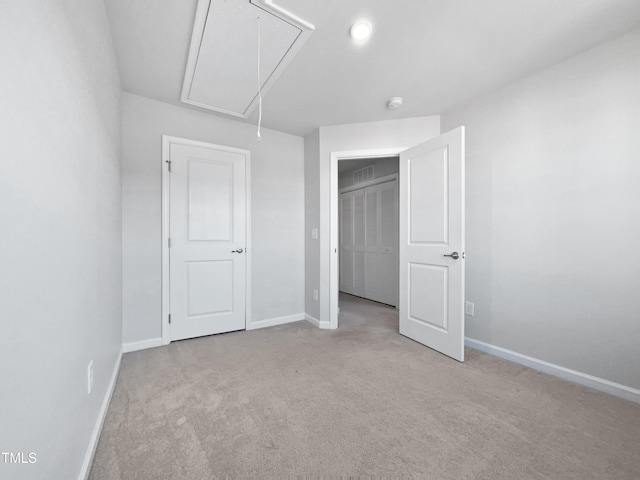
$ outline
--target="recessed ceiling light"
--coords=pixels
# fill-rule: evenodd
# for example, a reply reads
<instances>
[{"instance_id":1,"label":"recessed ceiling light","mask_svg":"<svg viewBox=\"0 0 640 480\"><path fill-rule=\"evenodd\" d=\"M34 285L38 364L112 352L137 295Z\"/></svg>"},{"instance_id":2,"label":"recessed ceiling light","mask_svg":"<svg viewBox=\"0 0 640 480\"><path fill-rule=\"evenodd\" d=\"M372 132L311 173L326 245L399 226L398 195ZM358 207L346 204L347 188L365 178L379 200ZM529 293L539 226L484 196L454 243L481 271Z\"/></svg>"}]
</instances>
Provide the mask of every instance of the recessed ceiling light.
<instances>
[{"instance_id":1,"label":"recessed ceiling light","mask_svg":"<svg viewBox=\"0 0 640 480\"><path fill-rule=\"evenodd\" d=\"M350 35L354 40L359 41L363 41L369 38L372 31L372 27L371 23L365 20L360 20L353 24L350 30Z\"/></svg>"}]
</instances>

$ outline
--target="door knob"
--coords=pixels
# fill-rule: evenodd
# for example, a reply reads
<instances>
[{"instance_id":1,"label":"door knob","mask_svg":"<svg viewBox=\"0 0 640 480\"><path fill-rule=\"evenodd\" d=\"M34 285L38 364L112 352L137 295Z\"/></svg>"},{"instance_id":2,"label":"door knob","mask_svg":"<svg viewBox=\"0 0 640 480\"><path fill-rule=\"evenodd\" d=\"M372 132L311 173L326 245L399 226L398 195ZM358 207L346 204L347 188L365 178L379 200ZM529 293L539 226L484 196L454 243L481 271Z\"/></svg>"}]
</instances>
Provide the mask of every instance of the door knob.
<instances>
[{"instance_id":1,"label":"door knob","mask_svg":"<svg viewBox=\"0 0 640 480\"><path fill-rule=\"evenodd\" d=\"M452 254L446 254L442 256L449 257L450 257L456 260L460 257L459 253L454 251Z\"/></svg>"},{"instance_id":2,"label":"door knob","mask_svg":"<svg viewBox=\"0 0 640 480\"><path fill-rule=\"evenodd\" d=\"M243 251L243 248L239 248L239 249L231 251L231 253L243 253L244 249Z\"/></svg>"}]
</instances>

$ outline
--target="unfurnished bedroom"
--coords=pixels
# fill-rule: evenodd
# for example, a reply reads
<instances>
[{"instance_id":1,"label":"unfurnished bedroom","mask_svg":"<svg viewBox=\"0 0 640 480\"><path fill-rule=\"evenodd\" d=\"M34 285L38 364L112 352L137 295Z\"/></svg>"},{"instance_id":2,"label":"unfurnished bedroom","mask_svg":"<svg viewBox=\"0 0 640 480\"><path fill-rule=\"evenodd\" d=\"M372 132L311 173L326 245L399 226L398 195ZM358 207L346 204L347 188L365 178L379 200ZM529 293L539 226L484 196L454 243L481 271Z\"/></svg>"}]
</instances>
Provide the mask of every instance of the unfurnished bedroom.
<instances>
[{"instance_id":1,"label":"unfurnished bedroom","mask_svg":"<svg viewBox=\"0 0 640 480\"><path fill-rule=\"evenodd\" d=\"M0 171L0 325L0 479L93 480L255 478L364 478L637 480L640 476L640 262L636 253L640 238L640 2L633 0L31 0L0 0L0 129L5 150Z\"/></svg>"}]
</instances>

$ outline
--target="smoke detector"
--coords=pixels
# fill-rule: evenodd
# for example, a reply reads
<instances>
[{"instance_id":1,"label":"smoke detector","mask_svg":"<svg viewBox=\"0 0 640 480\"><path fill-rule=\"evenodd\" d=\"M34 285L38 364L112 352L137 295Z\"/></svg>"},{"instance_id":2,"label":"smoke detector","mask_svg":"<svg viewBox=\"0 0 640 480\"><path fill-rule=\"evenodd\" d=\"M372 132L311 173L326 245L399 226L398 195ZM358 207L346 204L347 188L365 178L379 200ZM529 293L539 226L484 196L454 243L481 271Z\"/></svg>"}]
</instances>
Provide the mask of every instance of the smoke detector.
<instances>
[{"instance_id":1,"label":"smoke detector","mask_svg":"<svg viewBox=\"0 0 640 480\"><path fill-rule=\"evenodd\" d=\"M396 109L401 107L403 103L403 98L401 97L393 97L388 100L387 107L390 109Z\"/></svg>"}]
</instances>

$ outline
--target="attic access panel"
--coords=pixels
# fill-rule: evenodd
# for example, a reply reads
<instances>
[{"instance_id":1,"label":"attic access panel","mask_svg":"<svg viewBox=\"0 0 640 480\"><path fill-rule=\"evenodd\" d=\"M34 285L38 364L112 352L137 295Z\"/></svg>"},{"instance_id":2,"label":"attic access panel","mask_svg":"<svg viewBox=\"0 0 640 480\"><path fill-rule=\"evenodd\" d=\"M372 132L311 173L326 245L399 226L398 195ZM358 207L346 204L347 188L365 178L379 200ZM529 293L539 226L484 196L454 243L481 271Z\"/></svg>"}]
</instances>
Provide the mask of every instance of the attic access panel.
<instances>
[{"instance_id":1,"label":"attic access panel","mask_svg":"<svg viewBox=\"0 0 640 480\"><path fill-rule=\"evenodd\" d=\"M181 97L182 102L215 111L247 119L258 103L258 18L260 18L260 78L263 95L271 87L313 32L315 27L274 4L272 0L199 0Z\"/></svg>"}]
</instances>

